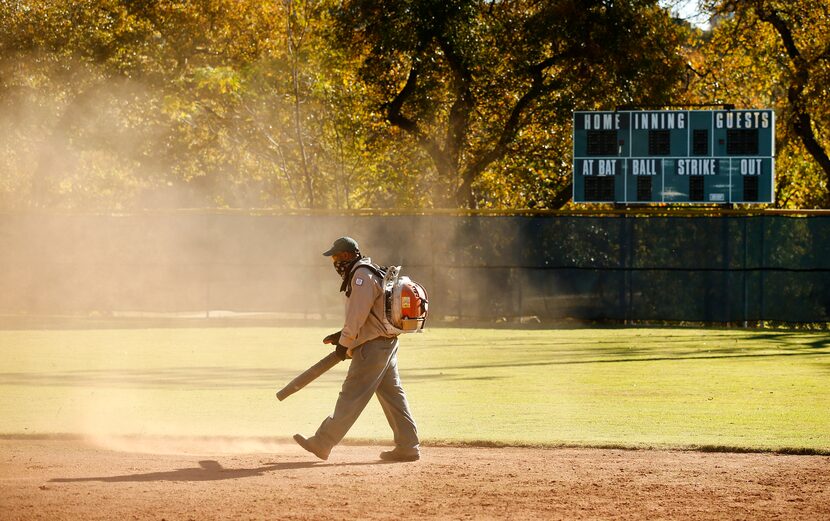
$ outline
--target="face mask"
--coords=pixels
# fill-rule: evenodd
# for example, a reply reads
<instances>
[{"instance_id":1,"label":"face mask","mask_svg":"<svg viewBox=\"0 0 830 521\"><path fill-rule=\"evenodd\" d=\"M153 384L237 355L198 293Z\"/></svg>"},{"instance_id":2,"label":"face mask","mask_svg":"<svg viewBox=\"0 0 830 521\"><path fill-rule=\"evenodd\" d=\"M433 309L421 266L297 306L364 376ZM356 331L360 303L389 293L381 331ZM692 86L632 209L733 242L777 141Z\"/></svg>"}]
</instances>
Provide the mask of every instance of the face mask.
<instances>
[{"instance_id":1,"label":"face mask","mask_svg":"<svg viewBox=\"0 0 830 521\"><path fill-rule=\"evenodd\" d=\"M356 260L344 260L342 261L334 261L334 267L337 272L341 277L341 278L345 278L351 266Z\"/></svg>"}]
</instances>

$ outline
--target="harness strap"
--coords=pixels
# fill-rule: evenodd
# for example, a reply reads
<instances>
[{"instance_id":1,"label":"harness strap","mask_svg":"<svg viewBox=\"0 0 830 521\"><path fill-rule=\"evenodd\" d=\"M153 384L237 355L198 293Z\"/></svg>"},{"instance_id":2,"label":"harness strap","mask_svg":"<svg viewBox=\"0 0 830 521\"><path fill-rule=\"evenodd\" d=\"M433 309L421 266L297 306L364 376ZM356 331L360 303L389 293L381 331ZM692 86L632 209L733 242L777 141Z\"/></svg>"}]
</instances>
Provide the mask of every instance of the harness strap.
<instances>
[{"instance_id":1,"label":"harness strap","mask_svg":"<svg viewBox=\"0 0 830 521\"><path fill-rule=\"evenodd\" d=\"M346 297L350 297L352 289L351 284L352 277L357 269L364 266L377 276L384 278L388 267L382 266L369 262L360 262L365 259L360 259L355 262L355 264L349 271L341 286L341 291L345 291Z\"/></svg>"}]
</instances>

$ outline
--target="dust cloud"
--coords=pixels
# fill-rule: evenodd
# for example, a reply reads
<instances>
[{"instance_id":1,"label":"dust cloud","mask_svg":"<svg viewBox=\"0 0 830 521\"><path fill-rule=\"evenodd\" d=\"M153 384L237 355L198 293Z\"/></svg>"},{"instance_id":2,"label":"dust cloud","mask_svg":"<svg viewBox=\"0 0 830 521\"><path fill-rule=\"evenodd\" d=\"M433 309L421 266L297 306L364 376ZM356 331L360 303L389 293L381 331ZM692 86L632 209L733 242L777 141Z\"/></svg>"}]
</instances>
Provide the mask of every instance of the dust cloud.
<instances>
[{"instance_id":1,"label":"dust cloud","mask_svg":"<svg viewBox=\"0 0 830 521\"><path fill-rule=\"evenodd\" d=\"M287 441L283 441L264 438L247 437L153 436L101 434L88 434L83 438L86 443L108 450L120 452L152 454L185 455L244 454L261 453L267 453L274 454L296 452L295 447Z\"/></svg>"},{"instance_id":2,"label":"dust cloud","mask_svg":"<svg viewBox=\"0 0 830 521\"><path fill-rule=\"evenodd\" d=\"M226 142L239 162L217 165L186 150L175 139L183 132L203 132L205 140L217 138L210 126L194 126L194 121L177 113L158 89L130 78L105 79L82 64L63 63L60 72L75 81L32 88L20 84L0 95L0 268L0 329L83 329L334 324L342 320L343 304L338 277L323 253L339 235L356 237L363 253L382 265L403 265L403 273L421 282L430 293L430 326L509 323L534 325L561 312L555 281L538 276L541 271L521 266L531 242L516 231L523 223L497 218L424 211L344 212L220 209L216 207L254 208L264 203L281 206L270 178L237 191L239 179L252 176L245 153L254 143ZM278 451L282 442L253 436L199 436L211 431L177 424L176 418L154 419L164 403L147 403L142 411L128 408L140 393L100 391L125 371L86 373L89 381L79 382L57 371L58 381L17 383L50 389L98 387L95 396L51 397L79 414L59 413L68 432L83 433L92 443L109 449L136 452L200 453ZM0 349L24 359L30 354L16 345L1 345ZM218 192L232 195L232 201L215 197ZM46 379L57 374L46 367ZM81 356L67 347L67 356ZM118 357L114 352L95 355ZM54 71L45 70L43 81Z\"/></svg>"},{"instance_id":3,"label":"dust cloud","mask_svg":"<svg viewBox=\"0 0 830 521\"><path fill-rule=\"evenodd\" d=\"M569 317L570 311L586 303L578 295L592 284L591 274L550 270L544 252L532 251L525 240L508 235L513 223L502 223L489 216L478 231L470 231L463 217L433 216L252 214L239 212L175 211L120 214L7 214L0 224L0 283L6 290L0 294L0 317L72 317L98 320L103 327L135 319L167 321L227 323L262 320L310 323L342 319L340 281L329 260L321 255L337 236L349 235L359 240L362 252L381 264L403 265L403 272L424 285L429 293L432 325L490 323L536 324ZM502 236L493 238L496 223Z\"/></svg>"},{"instance_id":4,"label":"dust cloud","mask_svg":"<svg viewBox=\"0 0 830 521\"><path fill-rule=\"evenodd\" d=\"M67 317L102 320L148 319L175 320L258 318L300 321L337 320L343 314L338 282L329 262L319 254L339 235L355 236L363 252L382 264L399 264L430 291L431 323L504 322L531 324L568 315L556 277L541 276L546 261L536 253L528 266L527 251L534 239L521 235L522 219L454 215L416 211L332 214L312 211L205 209L194 208L286 206L277 198L276 180L261 176L260 143L224 136L217 126L195 124L194 115L175 105L161 89L132 78L107 78L91 64L40 64L44 85L9 89L0 99L0 284L0 317L25 318L31 323L41 317ZM227 157L214 163L177 140L190 132L208 141L223 139ZM49 83L58 72L75 81Z\"/></svg>"}]
</instances>

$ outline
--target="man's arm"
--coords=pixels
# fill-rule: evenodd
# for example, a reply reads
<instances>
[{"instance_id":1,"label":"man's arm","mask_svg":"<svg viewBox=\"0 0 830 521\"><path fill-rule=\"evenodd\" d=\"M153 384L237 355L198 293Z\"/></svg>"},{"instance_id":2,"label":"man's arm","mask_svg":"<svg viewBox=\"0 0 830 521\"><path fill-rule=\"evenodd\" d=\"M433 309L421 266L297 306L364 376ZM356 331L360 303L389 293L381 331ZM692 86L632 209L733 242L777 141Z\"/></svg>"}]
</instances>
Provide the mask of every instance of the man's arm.
<instances>
[{"instance_id":1,"label":"man's arm","mask_svg":"<svg viewBox=\"0 0 830 521\"><path fill-rule=\"evenodd\" d=\"M365 323L374 304L375 300L381 294L380 282L376 275L366 268L361 267L356 270L352 277L351 286L351 294L348 300L344 326L338 343L345 346L350 350L357 345L356 341L361 328Z\"/></svg>"}]
</instances>

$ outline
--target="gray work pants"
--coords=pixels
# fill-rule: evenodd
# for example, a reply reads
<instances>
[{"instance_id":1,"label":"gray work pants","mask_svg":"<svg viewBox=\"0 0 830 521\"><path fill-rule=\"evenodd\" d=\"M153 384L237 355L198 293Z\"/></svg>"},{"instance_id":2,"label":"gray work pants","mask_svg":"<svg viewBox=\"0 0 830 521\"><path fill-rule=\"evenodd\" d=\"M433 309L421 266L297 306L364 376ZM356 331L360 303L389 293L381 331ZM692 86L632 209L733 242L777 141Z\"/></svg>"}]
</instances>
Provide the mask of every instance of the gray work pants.
<instances>
[{"instance_id":1,"label":"gray work pants","mask_svg":"<svg viewBox=\"0 0 830 521\"><path fill-rule=\"evenodd\" d=\"M353 351L353 355L348 372L336 403L334 413L323 421L315 435L316 441L324 447L331 448L340 442L365 408L374 393L376 394L394 435L395 446L404 451L417 451L419 447L416 425L411 415L406 397L400 381L397 365L397 357L398 343L397 338L378 338L367 342Z\"/></svg>"}]
</instances>

